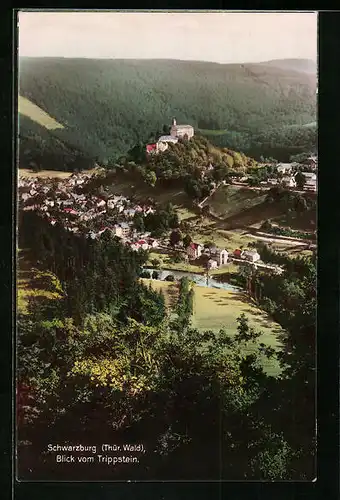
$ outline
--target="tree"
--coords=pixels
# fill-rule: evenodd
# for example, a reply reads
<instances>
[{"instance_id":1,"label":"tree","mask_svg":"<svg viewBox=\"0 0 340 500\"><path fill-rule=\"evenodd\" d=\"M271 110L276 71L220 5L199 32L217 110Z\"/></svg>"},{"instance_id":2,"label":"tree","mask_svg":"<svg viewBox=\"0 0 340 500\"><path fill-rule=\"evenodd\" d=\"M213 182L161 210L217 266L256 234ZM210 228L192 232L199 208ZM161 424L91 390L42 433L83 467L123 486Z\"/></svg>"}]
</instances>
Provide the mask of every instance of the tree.
<instances>
[{"instance_id":1,"label":"tree","mask_svg":"<svg viewBox=\"0 0 340 500\"><path fill-rule=\"evenodd\" d=\"M180 252L176 251L173 253L172 260L175 264L176 263L182 262L183 258L183 254Z\"/></svg>"},{"instance_id":2,"label":"tree","mask_svg":"<svg viewBox=\"0 0 340 500\"><path fill-rule=\"evenodd\" d=\"M264 231L270 231L272 229L272 225L269 220L265 220L261 226L261 229Z\"/></svg>"},{"instance_id":3,"label":"tree","mask_svg":"<svg viewBox=\"0 0 340 500\"><path fill-rule=\"evenodd\" d=\"M153 267L158 268L160 267L160 259L156 258L155 258L151 260L151 265L152 263Z\"/></svg>"},{"instance_id":4,"label":"tree","mask_svg":"<svg viewBox=\"0 0 340 500\"><path fill-rule=\"evenodd\" d=\"M201 211L202 215L207 216L211 215L210 214L210 207L208 204L203 206Z\"/></svg>"},{"instance_id":5,"label":"tree","mask_svg":"<svg viewBox=\"0 0 340 500\"><path fill-rule=\"evenodd\" d=\"M260 180L258 176L253 176L248 179L248 182L249 186L253 187L261 185L260 184Z\"/></svg>"},{"instance_id":6,"label":"tree","mask_svg":"<svg viewBox=\"0 0 340 500\"><path fill-rule=\"evenodd\" d=\"M296 184L299 190L303 190L304 186L306 182L306 179L304 175L300 172L298 172L295 177Z\"/></svg>"},{"instance_id":7,"label":"tree","mask_svg":"<svg viewBox=\"0 0 340 500\"><path fill-rule=\"evenodd\" d=\"M191 236L188 234L184 236L183 240L183 244L184 248L186 248L191 244L192 240Z\"/></svg>"},{"instance_id":8,"label":"tree","mask_svg":"<svg viewBox=\"0 0 340 500\"><path fill-rule=\"evenodd\" d=\"M175 230L173 231L172 231L169 238L171 246L175 246L179 244L179 243L182 239L182 235L180 231L176 230Z\"/></svg>"},{"instance_id":9,"label":"tree","mask_svg":"<svg viewBox=\"0 0 340 500\"><path fill-rule=\"evenodd\" d=\"M146 171L143 177L146 183L153 187L154 187L157 181L157 177L154 171Z\"/></svg>"},{"instance_id":10,"label":"tree","mask_svg":"<svg viewBox=\"0 0 340 500\"><path fill-rule=\"evenodd\" d=\"M155 271L153 271L152 275L152 279L158 280L159 276L159 272Z\"/></svg>"},{"instance_id":11,"label":"tree","mask_svg":"<svg viewBox=\"0 0 340 500\"><path fill-rule=\"evenodd\" d=\"M133 220L133 224L135 228L138 232L143 233L145 230L144 218L141 214L137 213L134 216Z\"/></svg>"}]
</instances>

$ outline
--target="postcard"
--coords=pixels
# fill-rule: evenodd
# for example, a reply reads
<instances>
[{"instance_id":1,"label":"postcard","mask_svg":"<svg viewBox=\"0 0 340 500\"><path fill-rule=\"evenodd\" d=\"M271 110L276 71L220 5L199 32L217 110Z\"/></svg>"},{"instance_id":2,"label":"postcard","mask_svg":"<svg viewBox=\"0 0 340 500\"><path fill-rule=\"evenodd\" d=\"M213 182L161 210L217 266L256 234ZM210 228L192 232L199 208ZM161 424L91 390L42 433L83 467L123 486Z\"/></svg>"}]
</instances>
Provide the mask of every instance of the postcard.
<instances>
[{"instance_id":1,"label":"postcard","mask_svg":"<svg viewBox=\"0 0 340 500\"><path fill-rule=\"evenodd\" d=\"M317 114L317 14L312 12L152 11L44 11L31 9L18 11L17 265L16 370L16 474L19 481L313 481L316 477L316 214L318 183Z\"/></svg>"}]
</instances>

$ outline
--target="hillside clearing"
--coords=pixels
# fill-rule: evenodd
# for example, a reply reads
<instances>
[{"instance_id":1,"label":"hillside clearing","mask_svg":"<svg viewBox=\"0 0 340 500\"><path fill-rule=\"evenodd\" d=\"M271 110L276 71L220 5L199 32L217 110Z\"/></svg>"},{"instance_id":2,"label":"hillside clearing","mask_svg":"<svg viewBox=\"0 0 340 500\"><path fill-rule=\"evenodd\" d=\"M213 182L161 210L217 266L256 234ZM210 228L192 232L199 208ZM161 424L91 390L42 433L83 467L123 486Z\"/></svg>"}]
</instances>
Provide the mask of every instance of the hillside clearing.
<instances>
[{"instance_id":1,"label":"hillside clearing","mask_svg":"<svg viewBox=\"0 0 340 500\"><path fill-rule=\"evenodd\" d=\"M38 305L42 305L54 300L62 298L63 293L58 279L53 273L36 269L31 263L27 257L26 253L19 249L19 253L17 267L17 313L20 314L26 315L30 313L31 303L35 302L34 309Z\"/></svg>"},{"instance_id":2,"label":"hillside clearing","mask_svg":"<svg viewBox=\"0 0 340 500\"><path fill-rule=\"evenodd\" d=\"M251 190L238 186L226 185L221 185L205 203L210 207L212 214L234 224L241 224L251 225L249 221L245 222L245 215L249 210L249 215L252 214L252 223L254 223L255 219L264 220L268 219L268 207L265 201L267 194L260 191ZM254 209L260 207L260 211L258 208L255 214Z\"/></svg>"},{"instance_id":3,"label":"hillside clearing","mask_svg":"<svg viewBox=\"0 0 340 500\"><path fill-rule=\"evenodd\" d=\"M70 177L73 173L74 172L70 172L51 170L42 170L38 172L34 172L33 170L25 169L18 169L18 171L19 177L26 178L53 178L66 179Z\"/></svg>"},{"instance_id":4,"label":"hillside clearing","mask_svg":"<svg viewBox=\"0 0 340 500\"><path fill-rule=\"evenodd\" d=\"M19 115L21 114L28 117L28 118L49 130L62 129L65 127L59 123L46 112L38 106L25 97L19 96L18 101L18 107Z\"/></svg>"}]
</instances>

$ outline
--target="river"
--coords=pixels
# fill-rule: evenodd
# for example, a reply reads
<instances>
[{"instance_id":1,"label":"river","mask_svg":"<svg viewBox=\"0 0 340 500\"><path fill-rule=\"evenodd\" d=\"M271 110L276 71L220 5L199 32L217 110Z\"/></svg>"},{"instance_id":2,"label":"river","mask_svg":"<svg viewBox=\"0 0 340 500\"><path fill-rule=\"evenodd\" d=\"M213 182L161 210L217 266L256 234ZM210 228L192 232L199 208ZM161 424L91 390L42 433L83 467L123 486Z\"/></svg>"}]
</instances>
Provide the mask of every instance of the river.
<instances>
[{"instance_id":1,"label":"river","mask_svg":"<svg viewBox=\"0 0 340 500\"><path fill-rule=\"evenodd\" d=\"M183 277L187 277L194 282L199 286L207 287L211 287L215 288L222 289L234 292L239 292L244 291L240 288L232 285L228 283L216 281L213 277L209 277L208 284L206 275L198 274L186 271L167 270L161 269L157 269L149 267L144 267L144 271L149 271L151 274L154 270L159 273L158 279L163 281L168 275L173 275L176 281Z\"/></svg>"}]
</instances>

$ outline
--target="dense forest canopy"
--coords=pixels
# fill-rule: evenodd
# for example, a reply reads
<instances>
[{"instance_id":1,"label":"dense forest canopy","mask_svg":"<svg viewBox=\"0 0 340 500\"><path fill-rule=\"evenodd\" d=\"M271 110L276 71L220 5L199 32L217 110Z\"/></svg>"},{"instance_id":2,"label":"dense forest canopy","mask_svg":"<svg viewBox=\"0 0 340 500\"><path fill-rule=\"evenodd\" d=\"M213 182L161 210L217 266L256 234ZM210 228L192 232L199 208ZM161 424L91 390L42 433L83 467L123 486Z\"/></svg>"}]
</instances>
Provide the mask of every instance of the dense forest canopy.
<instances>
[{"instance_id":1,"label":"dense forest canopy","mask_svg":"<svg viewBox=\"0 0 340 500\"><path fill-rule=\"evenodd\" d=\"M40 128L41 138L28 119L20 121L20 137L26 147L21 150L23 160L28 148L26 142L32 140L39 144L39 149L52 150L63 141L101 163L124 154L135 144L164 131L164 127L169 126L172 117L176 116L178 123L188 123L218 146L239 150L251 155L263 154L262 147L266 148L265 155L274 156L283 161L290 156L316 147L316 75L276 67L272 64L220 64L204 62L168 60L112 60L45 58L21 58L19 94L41 108L65 127L47 133L54 138L48 141Z\"/></svg>"}]
</instances>

